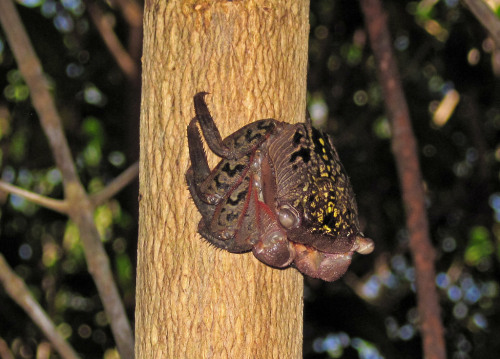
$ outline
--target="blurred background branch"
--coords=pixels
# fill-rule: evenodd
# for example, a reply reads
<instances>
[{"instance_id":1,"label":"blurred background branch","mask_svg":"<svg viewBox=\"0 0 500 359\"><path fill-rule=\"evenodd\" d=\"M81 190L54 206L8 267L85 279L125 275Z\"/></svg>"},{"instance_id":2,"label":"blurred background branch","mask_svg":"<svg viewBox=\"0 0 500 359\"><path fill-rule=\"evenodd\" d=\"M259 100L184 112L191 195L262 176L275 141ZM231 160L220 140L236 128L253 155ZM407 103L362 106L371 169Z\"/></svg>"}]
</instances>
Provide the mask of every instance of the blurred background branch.
<instances>
[{"instance_id":1,"label":"blurred background branch","mask_svg":"<svg viewBox=\"0 0 500 359\"><path fill-rule=\"evenodd\" d=\"M376 61L388 117L392 125L392 148L398 171L406 215L410 249L415 264L418 307L420 318L420 329L423 341L424 357L428 359L446 359L446 352L440 306L435 283L435 251L430 240L423 183L418 157L417 143L412 128L407 104L401 84L397 64L392 51L392 42L387 23L387 17L380 0L360 0L361 5L371 45Z\"/></svg>"},{"instance_id":2,"label":"blurred background branch","mask_svg":"<svg viewBox=\"0 0 500 359\"><path fill-rule=\"evenodd\" d=\"M47 314L32 295L22 279L10 268L2 254L0 254L0 279L6 291L15 302L24 309L24 310L39 327L45 335L51 342L62 357L68 359L77 359L79 357L71 346L66 341L56 329L54 324Z\"/></svg>"},{"instance_id":3,"label":"blurred background branch","mask_svg":"<svg viewBox=\"0 0 500 359\"><path fill-rule=\"evenodd\" d=\"M0 339L0 358L3 359L14 359L14 356L10 350L8 345L1 337Z\"/></svg>"},{"instance_id":4,"label":"blurred background branch","mask_svg":"<svg viewBox=\"0 0 500 359\"><path fill-rule=\"evenodd\" d=\"M139 165L137 161L124 171L104 188L100 191L90 196L90 199L94 207L96 207L101 204L113 197L117 193L120 191L132 181L137 178L139 171Z\"/></svg>"},{"instance_id":5,"label":"blurred background branch","mask_svg":"<svg viewBox=\"0 0 500 359\"><path fill-rule=\"evenodd\" d=\"M30 201L39 205L58 212L63 213L63 214L67 212L67 202L60 200L56 200L31 192L23 189L0 180L0 190L12 194L22 197Z\"/></svg>"},{"instance_id":6,"label":"blurred background branch","mask_svg":"<svg viewBox=\"0 0 500 359\"><path fill-rule=\"evenodd\" d=\"M490 34L494 40L497 48L500 48L500 19L498 16L487 3L482 0L463 0L463 1L476 18L485 28Z\"/></svg>"},{"instance_id":7,"label":"blurred background branch","mask_svg":"<svg viewBox=\"0 0 500 359\"><path fill-rule=\"evenodd\" d=\"M94 208L111 198L132 182L133 180L137 178L139 167L137 162L128 168L111 182L104 188L98 192L90 196L90 200ZM18 187L1 180L0 181L0 189L7 193L13 194L24 198L36 204L63 214L67 214L68 210L68 206L66 201L52 199Z\"/></svg>"},{"instance_id":8,"label":"blurred background branch","mask_svg":"<svg viewBox=\"0 0 500 359\"><path fill-rule=\"evenodd\" d=\"M127 76L131 80L135 79L139 73L135 62L125 49L114 32L111 19L101 10L95 1L85 1L91 18L98 31L113 57L122 70Z\"/></svg>"},{"instance_id":9,"label":"blurred background branch","mask_svg":"<svg viewBox=\"0 0 500 359\"><path fill-rule=\"evenodd\" d=\"M142 28L143 10L141 6L134 0L112 0L111 2L116 4L119 8L125 19L131 28Z\"/></svg>"}]
</instances>

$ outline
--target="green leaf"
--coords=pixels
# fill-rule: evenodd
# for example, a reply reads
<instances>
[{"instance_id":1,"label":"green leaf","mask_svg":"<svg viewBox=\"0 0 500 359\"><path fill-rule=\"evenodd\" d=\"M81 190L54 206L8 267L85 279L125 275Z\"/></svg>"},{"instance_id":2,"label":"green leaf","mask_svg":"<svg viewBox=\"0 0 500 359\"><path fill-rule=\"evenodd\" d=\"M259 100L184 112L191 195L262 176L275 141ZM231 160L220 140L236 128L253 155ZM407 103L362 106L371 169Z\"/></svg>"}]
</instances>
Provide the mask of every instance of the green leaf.
<instances>
[{"instance_id":1,"label":"green leaf","mask_svg":"<svg viewBox=\"0 0 500 359\"><path fill-rule=\"evenodd\" d=\"M468 244L465 253L465 261L468 265L472 266L476 266L482 262L486 258L492 255L494 251L494 246L491 240L489 231L485 227L481 226L476 226L470 231Z\"/></svg>"}]
</instances>

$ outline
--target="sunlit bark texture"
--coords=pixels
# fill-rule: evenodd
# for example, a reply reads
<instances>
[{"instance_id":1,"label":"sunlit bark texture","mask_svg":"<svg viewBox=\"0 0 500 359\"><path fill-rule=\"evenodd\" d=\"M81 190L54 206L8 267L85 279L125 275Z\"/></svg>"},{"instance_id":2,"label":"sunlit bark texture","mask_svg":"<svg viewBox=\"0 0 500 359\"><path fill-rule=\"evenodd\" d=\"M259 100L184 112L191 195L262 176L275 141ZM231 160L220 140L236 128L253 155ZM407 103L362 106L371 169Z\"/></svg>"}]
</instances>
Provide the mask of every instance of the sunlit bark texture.
<instances>
[{"instance_id":1,"label":"sunlit bark texture","mask_svg":"<svg viewBox=\"0 0 500 359\"><path fill-rule=\"evenodd\" d=\"M263 118L271 118L291 122L303 121L305 111L307 47L309 24L309 1L146 1L144 17L143 87L141 110L140 211L138 258L136 327L136 357L144 358L302 358L302 277L295 269L279 270L264 266L250 254L231 254L208 245L195 231L200 217L189 197L184 175L188 167L187 124L194 115L192 100L194 94L200 91L211 92L205 99L224 137L245 124ZM209 154L209 163L214 166L216 158Z\"/></svg>"}]
</instances>

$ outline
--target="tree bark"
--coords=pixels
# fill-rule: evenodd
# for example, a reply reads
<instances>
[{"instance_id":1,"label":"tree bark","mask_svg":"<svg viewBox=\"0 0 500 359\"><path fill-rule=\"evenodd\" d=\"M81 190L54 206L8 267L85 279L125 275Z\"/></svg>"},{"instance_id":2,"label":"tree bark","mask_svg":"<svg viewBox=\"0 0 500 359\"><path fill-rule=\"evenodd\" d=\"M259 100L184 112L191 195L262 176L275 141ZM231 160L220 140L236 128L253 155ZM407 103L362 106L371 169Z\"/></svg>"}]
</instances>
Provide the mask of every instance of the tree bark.
<instances>
[{"instance_id":1,"label":"tree bark","mask_svg":"<svg viewBox=\"0 0 500 359\"><path fill-rule=\"evenodd\" d=\"M205 99L224 138L245 124L263 118L270 118L290 122L304 121L305 108L309 2L300 0L284 1L210 1L152 0L146 2L144 17L143 82L140 133L141 148L140 169L140 201L136 325L136 358L302 358L303 278L295 269L279 270L265 266L250 254L231 254L209 245L195 232L200 216L189 197L184 175L189 165L186 132L187 125L194 115L193 95L200 91L211 92ZM209 153L209 161L212 166L219 160Z\"/></svg>"}]
</instances>

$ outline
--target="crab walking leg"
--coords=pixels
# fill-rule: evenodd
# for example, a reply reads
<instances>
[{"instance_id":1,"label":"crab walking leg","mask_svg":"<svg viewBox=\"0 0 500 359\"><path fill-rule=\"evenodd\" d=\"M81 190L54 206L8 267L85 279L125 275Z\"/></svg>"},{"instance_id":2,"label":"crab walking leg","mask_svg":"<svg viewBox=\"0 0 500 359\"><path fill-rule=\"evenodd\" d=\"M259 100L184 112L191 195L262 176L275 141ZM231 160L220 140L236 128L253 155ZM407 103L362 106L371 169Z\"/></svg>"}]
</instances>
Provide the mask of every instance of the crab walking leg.
<instances>
[{"instance_id":1,"label":"crab walking leg","mask_svg":"<svg viewBox=\"0 0 500 359\"><path fill-rule=\"evenodd\" d=\"M193 178L195 184L200 185L210 174L210 170L204 149L200 133L196 125L197 119L193 118L190 122L187 129L187 133L189 152L191 164L191 168L193 172Z\"/></svg>"},{"instance_id":2,"label":"crab walking leg","mask_svg":"<svg viewBox=\"0 0 500 359\"><path fill-rule=\"evenodd\" d=\"M239 156L225 146L219 131L212 117L211 116L203 96L209 94L206 92L199 92L194 97L194 103L196 118L199 122L205 139L209 148L213 152L220 157L228 159L235 159Z\"/></svg>"},{"instance_id":3,"label":"crab walking leg","mask_svg":"<svg viewBox=\"0 0 500 359\"><path fill-rule=\"evenodd\" d=\"M202 217L201 223L203 228L205 221L209 221L212 217L215 209L215 207L202 200L200 186L210 173L210 169L207 161L199 131L196 125L196 119L192 119L188 127L187 132L190 158L191 162L191 166L186 173L186 181L192 198Z\"/></svg>"}]
</instances>

